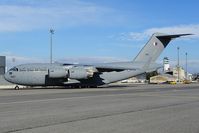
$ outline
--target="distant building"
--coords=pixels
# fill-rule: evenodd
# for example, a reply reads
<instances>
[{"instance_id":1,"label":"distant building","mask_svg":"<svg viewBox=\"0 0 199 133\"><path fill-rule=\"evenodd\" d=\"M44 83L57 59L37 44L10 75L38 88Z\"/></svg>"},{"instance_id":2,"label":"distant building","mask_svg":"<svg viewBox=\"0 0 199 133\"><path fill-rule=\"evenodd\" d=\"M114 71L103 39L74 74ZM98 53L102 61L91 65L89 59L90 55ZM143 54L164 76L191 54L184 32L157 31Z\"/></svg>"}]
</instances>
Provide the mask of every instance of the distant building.
<instances>
[{"instance_id":1,"label":"distant building","mask_svg":"<svg viewBox=\"0 0 199 133\"><path fill-rule=\"evenodd\" d=\"M122 83L145 83L146 81L146 79L140 79L137 77L133 77L125 80L119 81Z\"/></svg>"},{"instance_id":2,"label":"distant building","mask_svg":"<svg viewBox=\"0 0 199 133\"><path fill-rule=\"evenodd\" d=\"M120 81L118 82L120 83L145 83L146 81L146 74L141 74L141 75L124 80Z\"/></svg>"},{"instance_id":3,"label":"distant building","mask_svg":"<svg viewBox=\"0 0 199 133\"><path fill-rule=\"evenodd\" d=\"M190 81L194 80L193 79L193 75L189 73L187 73L187 78L186 79Z\"/></svg>"},{"instance_id":4,"label":"distant building","mask_svg":"<svg viewBox=\"0 0 199 133\"><path fill-rule=\"evenodd\" d=\"M5 74L6 62L6 57L4 56L0 56L0 75L4 75Z\"/></svg>"},{"instance_id":5,"label":"distant building","mask_svg":"<svg viewBox=\"0 0 199 133\"><path fill-rule=\"evenodd\" d=\"M173 77L174 75L177 79L178 77L179 75L179 80L182 81L186 79L186 77L185 70L181 67L177 67L173 68ZM178 75L178 73L179 73L179 74Z\"/></svg>"},{"instance_id":6,"label":"distant building","mask_svg":"<svg viewBox=\"0 0 199 133\"><path fill-rule=\"evenodd\" d=\"M151 84L159 84L168 82L172 82L172 81L176 82L177 80L177 78L169 74L161 74L163 75L159 75L151 77L150 76L150 80L149 80Z\"/></svg>"},{"instance_id":7,"label":"distant building","mask_svg":"<svg viewBox=\"0 0 199 133\"><path fill-rule=\"evenodd\" d=\"M163 71L164 73L170 71L170 69L169 58L168 57L164 57L163 62Z\"/></svg>"},{"instance_id":8,"label":"distant building","mask_svg":"<svg viewBox=\"0 0 199 133\"><path fill-rule=\"evenodd\" d=\"M179 80L181 82L187 80L192 81L193 76L191 75L193 74L187 73L187 77L186 74L185 70L181 67L177 67L177 66L171 69L169 64L169 60L166 56L163 61L164 69L163 68L164 72L163 73L165 74L162 74L155 76L150 77L150 83L160 84L161 83L169 82L173 81L177 82Z\"/></svg>"}]
</instances>

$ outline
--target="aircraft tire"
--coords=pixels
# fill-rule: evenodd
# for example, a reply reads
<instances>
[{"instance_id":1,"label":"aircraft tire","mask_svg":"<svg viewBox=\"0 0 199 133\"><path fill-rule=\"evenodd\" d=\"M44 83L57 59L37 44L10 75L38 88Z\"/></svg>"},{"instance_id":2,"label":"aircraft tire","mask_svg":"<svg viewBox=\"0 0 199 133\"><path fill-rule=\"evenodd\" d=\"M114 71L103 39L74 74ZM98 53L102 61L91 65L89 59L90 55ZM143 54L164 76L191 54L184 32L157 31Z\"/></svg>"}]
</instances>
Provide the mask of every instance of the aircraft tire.
<instances>
[{"instance_id":1,"label":"aircraft tire","mask_svg":"<svg viewBox=\"0 0 199 133\"><path fill-rule=\"evenodd\" d=\"M15 88L15 90L19 90L19 86L15 86L14 90Z\"/></svg>"}]
</instances>

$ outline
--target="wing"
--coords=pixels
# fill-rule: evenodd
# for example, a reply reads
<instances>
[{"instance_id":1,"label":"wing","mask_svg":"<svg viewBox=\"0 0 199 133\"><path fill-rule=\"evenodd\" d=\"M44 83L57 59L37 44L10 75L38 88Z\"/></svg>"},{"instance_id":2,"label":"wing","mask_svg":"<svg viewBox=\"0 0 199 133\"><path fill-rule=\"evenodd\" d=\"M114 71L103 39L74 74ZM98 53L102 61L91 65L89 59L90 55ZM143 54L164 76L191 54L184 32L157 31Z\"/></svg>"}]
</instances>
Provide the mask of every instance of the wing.
<instances>
[{"instance_id":1,"label":"wing","mask_svg":"<svg viewBox=\"0 0 199 133\"><path fill-rule=\"evenodd\" d=\"M139 69L139 65L137 68L137 66L133 66L135 65L131 62L118 62L116 63L108 63L92 64L64 64L64 66L68 66L67 65L75 67L92 67L96 68L98 72L110 72L114 71L118 72L126 70L135 70Z\"/></svg>"}]
</instances>

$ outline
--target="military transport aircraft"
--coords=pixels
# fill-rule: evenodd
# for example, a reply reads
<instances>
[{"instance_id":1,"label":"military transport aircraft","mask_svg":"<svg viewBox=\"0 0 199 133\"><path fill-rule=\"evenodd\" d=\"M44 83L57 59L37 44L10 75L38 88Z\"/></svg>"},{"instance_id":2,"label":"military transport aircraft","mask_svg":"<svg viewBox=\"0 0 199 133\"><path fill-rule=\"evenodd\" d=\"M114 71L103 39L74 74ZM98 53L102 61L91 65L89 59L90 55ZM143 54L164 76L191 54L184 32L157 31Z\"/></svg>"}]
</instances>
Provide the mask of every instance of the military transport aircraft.
<instances>
[{"instance_id":1,"label":"military transport aircraft","mask_svg":"<svg viewBox=\"0 0 199 133\"><path fill-rule=\"evenodd\" d=\"M49 64L45 63L31 64L25 64L16 66L10 69L4 76L6 80L10 82L18 85L33 86L79 86L94 87L115 82L137 76L147 72L155 71L161 67L160 65L155 63L155 62L161 53L168 44L172 39L177 38L181 36L192 35L190 34L180 34L170 35L159 33L155 33L146 44L139 53L134 59L133 61L125 62L106 63L90 65L70 64L61 64L57 63ZM17 85L14 89L20 89Z\"/></svg>"}]
</instances>

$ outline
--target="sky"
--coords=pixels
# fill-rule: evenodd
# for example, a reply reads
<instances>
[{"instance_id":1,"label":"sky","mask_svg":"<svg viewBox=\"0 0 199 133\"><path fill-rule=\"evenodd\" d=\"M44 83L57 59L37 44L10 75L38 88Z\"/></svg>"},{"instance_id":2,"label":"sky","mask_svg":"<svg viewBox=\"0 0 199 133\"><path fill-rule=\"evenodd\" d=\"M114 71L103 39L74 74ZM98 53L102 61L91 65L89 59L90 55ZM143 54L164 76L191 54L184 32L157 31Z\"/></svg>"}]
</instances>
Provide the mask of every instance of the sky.
<instances>
[{"instance_id":1,"label":"sky","mask_svg":"<svg viewBox=\"0 0 199 133\"><path fill-rule=\"evenodd\" d=\"M198 16L199 8L198 9L199 1L195 0L186 0L182 1L176 0L104 0L0 0L0 55L6 55L8 68L17 64L41 62L49 62L50 52L50 38L49 29L52 28L56 31L53 37L53 62L76 63L90 63L124 61L131 61L137 54L154 32L158 32L170 34L181 33L191 33L195 35L179 39L173 40L160 56L157 62L162 63L162 59L166 56L170 59L171 66L176 66L177 54L177 47L180 47L180 64L185 67L185 53L188 52L188 70L191 72L199 72L198 65L199 67L199 14Z\"/></svg>"}]
</instances>

